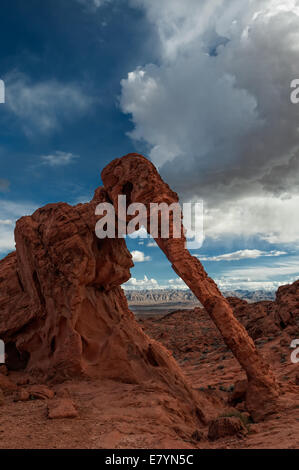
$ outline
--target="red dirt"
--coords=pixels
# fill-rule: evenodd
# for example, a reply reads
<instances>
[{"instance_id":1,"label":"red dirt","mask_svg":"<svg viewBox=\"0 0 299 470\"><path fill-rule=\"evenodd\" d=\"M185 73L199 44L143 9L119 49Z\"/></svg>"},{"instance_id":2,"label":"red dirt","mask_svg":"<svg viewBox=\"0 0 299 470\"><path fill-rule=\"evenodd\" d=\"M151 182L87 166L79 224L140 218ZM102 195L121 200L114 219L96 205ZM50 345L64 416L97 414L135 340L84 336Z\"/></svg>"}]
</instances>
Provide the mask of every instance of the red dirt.
<instances>
[{"instance_id":1,"label":"red dirt","mask_svg":"<svg viewBox=\"0 0 299 470\"><path fill-rule=\"evenodd\" d=\"M24 402L14 402L12 393L4 397L5 403L0 409L0 448L202 448L286 448L290 449L299 447L299 386L295 384L298 365L290 363L290 351L289 346L295 332L294 327L289 327L273 336L265 336L257 340L258 348L270 362L281 386L281 396L277 414L261 423L248 425L249 433L244 437L230 436L214 441L207 439L208 425L197 427L178 413L178 404L175 397L170 397L168 391L158 386L154 381L139 385L103 379L82 380L72 379L62 384L50 385L58 397L72 397L78 412L78 418L47 419L47 400L31 400ZM240 366L223 342L220 335L204 310L181 311L161 319L154 317L138 321L147 334L161 342L172 352L193 388L195 393L200 393L202 403L204 395L208 397L204 410L210 420L222 414L233 415L245 412L244 401L233 408L228 402L231 394L230 389L237 380L246 378ZM15 382L26 382L23 372L9 372L9 378ZM200 441L195 440L195 431L199 431Z\"/></svg>"}]
</instances>

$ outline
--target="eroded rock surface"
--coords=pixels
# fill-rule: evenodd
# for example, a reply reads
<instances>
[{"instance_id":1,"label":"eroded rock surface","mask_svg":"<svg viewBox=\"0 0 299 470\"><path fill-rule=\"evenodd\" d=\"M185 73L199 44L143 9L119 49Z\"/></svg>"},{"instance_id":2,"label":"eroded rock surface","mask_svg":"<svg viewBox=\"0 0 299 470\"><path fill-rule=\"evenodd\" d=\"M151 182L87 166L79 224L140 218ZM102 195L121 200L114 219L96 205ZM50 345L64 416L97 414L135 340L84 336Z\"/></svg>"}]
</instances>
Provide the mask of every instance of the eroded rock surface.
<instances>
[{"instance_id":1,"label":"eroded rock surface","mask_svg":"<svg viewBox=\"0 0 299 470\"><path fill-rule=\"evenodd\" d=\"M127 250L123 240L104 241L100 243L94 235L95 216L94 211L96 201L89 204L83 204L73 207L63 203L57 204L50 204L38 210L31 217L23 217L17 222L15 232L17 251L0 262L1 296L0 336L6 344L7 364L10 369L24 368L33 373L42 373L66 376L83 372L88 372L91 367L99 363L105 355L109 356L111 348L108 339L113 342L113 335L126 336L128 329L125 324L130 315L122 292L118 285L130 278L131 256ZM124 368L123 375L130 374Z\"/></svg>"},{"instance_id":2,"label":"eroded rock surface","mask_svg":"<svg viewBox=\"0 0 299 470\"><path fill-rule=\"evenodd\" d=\"M235 297L229 297L228 300L233 309L235 314L245 327L253 339L259 338L265 335L275 334L280 331L286 328L299 327L299 280L292 284L279 287L276 293L276 299L273 301L263 301L252 303L240 299Z\"/></svg>"},{"instance_id":3,"label":"eroded rock surface","mask_svg":"<svg viewBox=\"0 0 299 470\"><path fill-rule=\"evenodd\" d=\"M153 202L170 204L178 201L178 197L160 177L154 166L142 156L132 154L115 160L104 169L102 176L105 188L99 188L91 202L72 207L64 203L50 204L36 211L32 216L21 218L17 223L15 233L16 251L0 261L0 338L6 343L7 363L9 370L21 369L34 376L42 376L47 380L57 381L76 376L101 377L134 384L146 383L152 381L175 396L187 413L205 421L203 410L170 353L159 344L145 335L129 310L126 299L120 285L129 279L132 259L122 238L99 240L95 234L96 217L95 208L99 202L112 201L116 208L119 194L126 194L129 202L140 202L148 206ZM273 374L268 365L257 351L253 342L242 325L237 321L229 304L221 294L213 280L208 277L198 259L192 256L185 248L185 239L183 233L180 239L156 237L156 241L171 262L174 270L186 283L204 306L220 332L224 340L246 372L248 380L246 400L248 409L257 421L275 409L278 390Z\"/></svg>"},{"instance_id":4,"label":"eroded rock surface","mask_svg":"<svg viewBox=\"0 0 299 470\"><path fill-rule=\"evenodd\" d=\"M256 421L275 411L278 397L278 387L271 369L268 364L257 351L253 341L242 324L238 322L228 301L224 298L214 281L208 276L199 260L191 255L185 246L185 239L183 225L181 229L181 238L172 238L173 228L173 214L170 214L170 237L162 238L160 234L155 240L172 264L173 269L185 282L205 308L221 333L224 340L246 372L248 380L248 385L246 401L248 409ZM130 154L119 159L113 160L103 171L101 176L106 190L120 217L120 212L118 206L118 196L122 194L126 195L128 204L133 203L143 203L147 209L147 229L150 234L150 214L151 203L166 203L170 205L178 202L178 197L161 178L153 164L141 155L135 154ZM125 221L129 222L133 217L129 215Z\"/></svg>"},{"instance_id":5,"label":"eroded rock surface","mask_svg":"<svg viewBox=\"0 0 299 470\"><path fill-rule=\"evenodd\" d=\"M73 207L64 203L50 204L38 210L31 216L23 217L17 222L15 231L16 251L0 261L0 337L6 344L7 368L17 375L21 370L37 383L58 383L67 379L92 378L96 380L111 380L126 384L132 384L170 399L176 403L176 419L188 423L193 428L205 421L205 411L200 399L187 382L170 352L144 333L128 308L127 301L120 285L130 278L130 269L133 265L131 256L123 239L113 239L99 240L95 234L96 217L95 210L97 204L107 200L105 191L99 188L91 202ZM0 381L0 388L9 380L4 375Z\"/></svg>"}]
</instances>

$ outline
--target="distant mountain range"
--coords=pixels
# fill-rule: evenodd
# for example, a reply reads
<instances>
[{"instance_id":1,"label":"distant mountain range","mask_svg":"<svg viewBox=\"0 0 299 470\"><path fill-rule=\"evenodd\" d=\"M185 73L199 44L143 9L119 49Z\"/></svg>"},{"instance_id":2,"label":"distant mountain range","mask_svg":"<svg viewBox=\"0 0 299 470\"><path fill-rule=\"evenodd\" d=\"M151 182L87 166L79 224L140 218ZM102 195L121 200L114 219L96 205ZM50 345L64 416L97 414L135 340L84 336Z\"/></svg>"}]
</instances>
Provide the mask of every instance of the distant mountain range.
<instances>
[{"instance_id":1,"label":"distant mountain range","mask_svg":"<svg viewBox=\"0 0 299 470\"><path fill-rule=\"evenodd\" d=\"M183 304L188 304L193 305L199 303L195 296L190 290L174 289L157 289L153 290L125 290L125 292L129 305L140 305ZM275 291L258 290L256 291L243 290L239 289L237 290L224 291L223 294L227 297L237 297L245 300L251 303L263 300L275 300Z\"/></svg>"},{"instance_id":2,"label":"distant mountain range","mask_svg":"<svg viewBox=\"0 0 299 470\"><path fill-rule=\"evenodd\" d=\"M241 299L245 300L251 303L266 300L271 300L271 301L275 300L276 296L276 291L260 290L255 291L245 290L240 289L238 290L224 291L223 294L227 297L237 297Z\"/></svg>"}]
</instances>

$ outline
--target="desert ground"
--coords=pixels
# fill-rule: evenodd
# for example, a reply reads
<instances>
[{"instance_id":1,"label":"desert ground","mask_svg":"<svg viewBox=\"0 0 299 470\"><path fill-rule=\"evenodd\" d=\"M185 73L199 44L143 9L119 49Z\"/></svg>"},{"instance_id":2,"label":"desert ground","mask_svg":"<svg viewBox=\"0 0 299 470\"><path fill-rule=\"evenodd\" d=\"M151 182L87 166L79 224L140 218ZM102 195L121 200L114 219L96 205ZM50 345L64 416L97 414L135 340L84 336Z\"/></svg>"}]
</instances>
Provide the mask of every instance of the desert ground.
<instances>
[{"instance_id":1,"label":"desert ground","mask_svg":"<svg viewBox=\"0 0 299 470\"><path fill-rule=\"evenodd\" d=\"M294 334L294 328L289 328L273 336L262 336L256 342L258 348L271 364L279 381L281 391L280 406L275 415L260 423L253 423L245 410L244 401L230 403L235 382L245 378L244 374L204 310L199 308L191 310L179 310L150 315L137 313L139 324L148 335L162 343L172 354L182 369L194 391L209 398L206 411L210 418L221 416L238 417L244 422L246 430L242 433L213 440L208 438L208 425L197 429L185 421L184 416L178 416L176 401L154 383L143 385L124 383L112 380L69 380L61 384L47 383L46 388L54 392L58 398L71 398L77 412L75 417L48 419L48 409L51 402L47 395L24 397L25 401L19 401L20 390L30 390L35 380L21 372L10 372L7 378L18 386L18 390L6 391L1 398L0 417L0 445L1 449L12 448L82 448L86 449L109 448L123 449L130 448L143 448L204 449L208 448L237 449L255 448L260 449L275 448L294 449L299 447L299 401L298 366L291 363L289 346Z\"/></svg>"}]
</instances>

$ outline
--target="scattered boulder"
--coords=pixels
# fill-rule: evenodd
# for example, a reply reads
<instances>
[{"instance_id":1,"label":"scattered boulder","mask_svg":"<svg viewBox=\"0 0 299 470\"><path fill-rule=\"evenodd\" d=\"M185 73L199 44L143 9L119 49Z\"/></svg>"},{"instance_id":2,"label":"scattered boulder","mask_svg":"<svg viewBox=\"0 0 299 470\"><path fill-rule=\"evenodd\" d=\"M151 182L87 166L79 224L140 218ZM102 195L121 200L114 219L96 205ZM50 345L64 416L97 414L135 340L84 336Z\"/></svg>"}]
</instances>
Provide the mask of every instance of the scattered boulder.
<instances>
[{"instance_id":1,"label":"scattered boulder","mask_svg":"<svg viewBox=\"0 0 299 470\"><path fill-rule=\"evenodd\" d=\"M232 416L233 417L220 417L210 422L208 432L208 438L212 441L225 437L230 436L236 435L239 437L244 437L248 432L245 426L242 422L240 418Z\"/></svg>"},{"instance_id":2,"label":"scattered boulder","mask_svg":"<svg viewBox=\"0 0 299 470\"><path fill-rule=\"evenodd\" d=\"M51 419L74 418L78 417L78 412L76 409L72 400L68 398L58 398L48 403L48 418Z\"/></svg>"}]
</instances>

